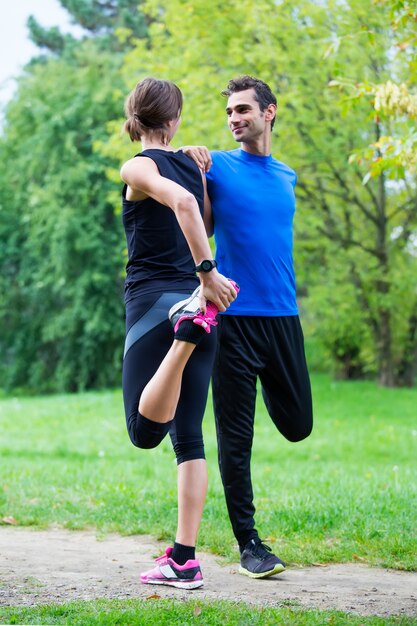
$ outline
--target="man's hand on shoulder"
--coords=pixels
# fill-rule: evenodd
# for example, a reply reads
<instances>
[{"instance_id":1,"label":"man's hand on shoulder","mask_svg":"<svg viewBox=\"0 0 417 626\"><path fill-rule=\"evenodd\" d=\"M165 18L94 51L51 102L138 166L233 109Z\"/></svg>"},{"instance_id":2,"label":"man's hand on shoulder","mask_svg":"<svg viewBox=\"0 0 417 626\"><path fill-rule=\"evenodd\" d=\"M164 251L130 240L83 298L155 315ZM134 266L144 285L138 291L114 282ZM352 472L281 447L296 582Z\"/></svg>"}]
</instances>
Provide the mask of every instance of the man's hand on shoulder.
<instances>
[{"instance_id":1,"label":"man's hand on shoulder","mask_svg":"<svg viewBox=\"0 0 417 626\"><path fill-rule=\"evenodd\" d=\"M236 298L237 296L237 292L229 280L215 269L207 273L200 273L201 286L202 286L200 298L200 308L204 313L206 309L206 301L208 300L215 304L221 312L225 311Z\"/></svg>"},{"instance_id":2,"label":"man's hand on shoulder","mask_svg":"<svg viewBox=\"0 0 417 626\"><path fill-rule=\"evenodd\" d=\"M183 146L181 149L185 154L194 160L200 169L204 172L208 172L212 164L211 154L206 146Z\"/></svg>"}]
</instances>

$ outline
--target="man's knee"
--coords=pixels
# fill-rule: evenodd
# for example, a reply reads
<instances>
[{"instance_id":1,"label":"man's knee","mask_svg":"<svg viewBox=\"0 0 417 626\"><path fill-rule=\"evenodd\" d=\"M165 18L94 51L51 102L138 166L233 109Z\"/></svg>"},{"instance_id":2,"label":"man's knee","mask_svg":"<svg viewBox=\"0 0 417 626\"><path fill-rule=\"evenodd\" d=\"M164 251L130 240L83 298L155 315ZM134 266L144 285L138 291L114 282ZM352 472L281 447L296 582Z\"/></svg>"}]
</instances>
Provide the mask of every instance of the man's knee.
<instances>
[{"instance_id":1,"label":"man's knee","mask_svg":"<svg viewBox=\"0 0 417 626\"><path fill-rule=\"evenodd\" d=\"M245 454L251 451L253 441L253 431L243 434L238 434L235 432L226 432L218 428L217 433L218 448L221 449L223 454L232 458L242 452Z\"/></svg>"},{"instance_id":2,"label":"man's knee","mask_svg":"<svg viewBox=\"0 0 417 626\"><path fill-rule=\"evenodd\" d=\"M298 442L304 440L311 434L313 425L313 416L311 407L299 406L295 405L284 410L283 406L273 409L270 405L266 407L273 422L280 433L290 442Z\"/></svg>"},{"instance_id":3,"label":"man's knee","mask_svg":"<svg viewBox=\"0 0 417 626\"><path fill-rule=\"evenodd\" d=\"M286 434L285 436L288 441L293 442L299 442L309 437L312 431L312 423L307 425L306 425L302 428L301 428L296 431L292 431Z\"/></svg>"},{"instance_id":4,"label":"man's knee","mask_svg":"<svg viewBox=\"0 0 417 626\"><path fill-rule=\"evenodd\" d=\"M298 416L289 422L289 425L280 430L287 440L291 442L299 442L309 437L312 431L313 425L313 419L312 412L306 411L302 411Z\"/></svg>"}]
</instances>

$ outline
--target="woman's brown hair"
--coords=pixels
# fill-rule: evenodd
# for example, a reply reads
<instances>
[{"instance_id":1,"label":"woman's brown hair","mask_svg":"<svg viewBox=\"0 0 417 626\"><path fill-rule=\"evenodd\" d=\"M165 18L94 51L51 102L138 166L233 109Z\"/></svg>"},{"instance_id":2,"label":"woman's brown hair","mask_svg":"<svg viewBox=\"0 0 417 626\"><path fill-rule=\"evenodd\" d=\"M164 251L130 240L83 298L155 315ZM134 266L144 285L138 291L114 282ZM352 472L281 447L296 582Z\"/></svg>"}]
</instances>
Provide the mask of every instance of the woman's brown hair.
<instances>
[{"instance_id":1,"label":"woman's brown hair","mask_svg":"<svg viewBox=\"0 0 417 626\"><path fill-rule=\"evenodd\" d=\"M178 118L181 112L183 103L181 91L175 84L169 81L148 77L137 84L125 101L125 112L127 119L124 125L124 130L129 134L131 141L139 141L144 133L148 133L157 131L162 137L164 143L168 142L165 123Z\"/></svg>"}]
</instances>

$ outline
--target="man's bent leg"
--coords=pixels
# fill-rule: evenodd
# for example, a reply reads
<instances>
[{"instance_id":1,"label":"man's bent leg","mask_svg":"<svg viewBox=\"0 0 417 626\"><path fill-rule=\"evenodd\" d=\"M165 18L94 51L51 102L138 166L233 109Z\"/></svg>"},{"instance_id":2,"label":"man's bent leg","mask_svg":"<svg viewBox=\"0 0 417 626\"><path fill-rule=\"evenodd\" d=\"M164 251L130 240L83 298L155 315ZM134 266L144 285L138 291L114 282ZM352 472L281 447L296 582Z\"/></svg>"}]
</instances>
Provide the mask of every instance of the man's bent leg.
<instances>
[{"instance_id":1,"label":"man's bent leg","mask_svg":"<svg viewBox=\"0 0 417 626\"><path fill-rule=\"evenodd\" d=\"M265 322L270 340L270 357L267 366L259 374L262 385L262 393L268 412L277 428L286 439L293 442L301 441L311 434L313 423L313 412L310 380L305 356L303 335L301 326L298 316L287 316L289 317L266 318Z\"/></svg>"}]
</instances>

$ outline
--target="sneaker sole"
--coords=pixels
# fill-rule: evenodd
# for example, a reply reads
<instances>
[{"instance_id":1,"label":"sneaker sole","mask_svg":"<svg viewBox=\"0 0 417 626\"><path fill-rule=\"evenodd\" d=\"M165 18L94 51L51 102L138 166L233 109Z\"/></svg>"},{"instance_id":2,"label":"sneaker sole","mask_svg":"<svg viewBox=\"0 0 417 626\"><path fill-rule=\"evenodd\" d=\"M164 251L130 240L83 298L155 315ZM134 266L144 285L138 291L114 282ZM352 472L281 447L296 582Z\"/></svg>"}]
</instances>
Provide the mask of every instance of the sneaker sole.
<instances>
[{"instance_id":1,"label":"sneaker sole","mask_svg":"<svg viewBox=\"0 0 417 626\"><path fill-rule=\"evenodd\" d=\"M199 296L195 294L195 290L189 297L174 304L169 310L168 314L168 318L171 319L172 316L175 315L180 308L190 303L195 297L199 298Z\"/></svg>"},{"instance_id":2,"label":"sneaker sole","mask_svg":"<svg viewBox=\"0 0 417 626\"><path fill-rule=\"evenodd\" d=\"M174 581L162 580L152 579L154 580L140 581L144 584L150 584L170 586L178 588L183 589L189 590L196 589L204 585L204 580L189 581L185 582L179 581Z\"/></svg>"},{"instance_id":3,"label":"sneaker sole","mask_svg":"<svg viewBox=\"0 0 417 626\"><path fill-rule=\"evenodd\" d=\"M266 572L256 573L250 571L241 566L239 568L239 573L255 579L265 578L281 573L285 571L285 567L280 564L276 564L273 569Z\"/></svg>"}]
</instances>

